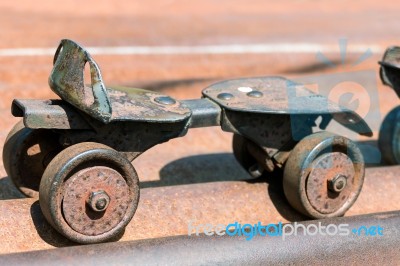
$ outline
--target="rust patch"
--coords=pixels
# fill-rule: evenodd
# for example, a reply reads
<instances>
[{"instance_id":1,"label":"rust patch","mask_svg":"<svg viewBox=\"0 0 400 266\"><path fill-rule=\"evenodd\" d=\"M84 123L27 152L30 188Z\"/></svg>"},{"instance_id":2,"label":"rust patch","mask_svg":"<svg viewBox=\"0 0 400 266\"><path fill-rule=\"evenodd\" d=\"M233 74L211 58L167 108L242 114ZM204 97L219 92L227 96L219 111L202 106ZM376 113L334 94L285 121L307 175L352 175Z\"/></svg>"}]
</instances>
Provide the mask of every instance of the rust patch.
<instances>
[{"instance_id":1,"label":"rust patch","mask_svg":"<svg viewBox=\"0 0 400 266\"><path fill-rule=\"evenodd\" d=\"M342 207L348 199L350 194L359 188L354 188L354 180L355 173L352 161L347 155L337 152L332 152L334 153L323 154L314 161L306 183L306 190L307 196L312 206L318 211L322 213L331 213L336 211ZM347 179L347 183L341 192L332 192L328 187L328 183L338 175L342 175Z\"/></svg>"},{"instance_id":2,"label":"rust patch","mask_svg":"<svg viewBox=\"0 0 400 266\"><path fill-rule=\"evenodd\" d=\"M203 90L203 94L217 102L227 109L239 111L269 113L287 113L304 114L327 113L332 113L343 112L344 108L337 105L320 95L315 94L302 85L294 82L282 77L261 77L257 78L247 78L228 80L216 83ZM223 93L228 93L234 96L225 100L217 96ZM256 93L260 97L251 97Z\"/></svg>"},{"instance_id":3,"label":"rust patch","mask_svg":"<svg viewBox=\"0 0 400 266\"><path fill-rule=\"evenodd\" d=\"M73 229L82 234L87 235L98 235L107 232L116 226L122 219L130 203L130 192L127 184L123 177L116 171L107 167L98 166L85 169L80 171L75 174L66 181L64 187L64 195L62 203L63 213L66 221ZM91 193L98 191L102 191L107 194L109 203L107 207L104 211L96 211L87 203Z\"/></svg>"},{"instance_id":4,"label":"rust patch","mask_svg":"<svg viewBox=\"0 0 400 266\"><path fill-rule=\"evenodd\" d=\"M133 121L160 122L178 122L189 118L191 114L190 109L180 102L176 100L175 104L162 104L155 101L154 99L158 97L166 97L165 95L150 91L140 89L120 87L106 89L108 93L112 106L112 114L111 121L125 121L129 120Z\"/></svg>"}]
</instances>

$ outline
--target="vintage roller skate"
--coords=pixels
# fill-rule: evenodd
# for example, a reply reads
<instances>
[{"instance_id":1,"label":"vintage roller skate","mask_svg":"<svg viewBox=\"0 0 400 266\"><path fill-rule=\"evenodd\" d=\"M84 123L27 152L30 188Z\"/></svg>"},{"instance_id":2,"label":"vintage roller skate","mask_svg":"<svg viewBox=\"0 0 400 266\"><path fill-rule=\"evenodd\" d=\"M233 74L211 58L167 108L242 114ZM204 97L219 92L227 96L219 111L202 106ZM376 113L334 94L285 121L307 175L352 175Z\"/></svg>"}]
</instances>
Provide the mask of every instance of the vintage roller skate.
<instances>
[{"instance_id":1,"label":"vintage roller skate","mask_svg":"<svg viewBox=\"0 0 400 266\"><path fill-rule=\"evenodd\" d=\"M319 127L323 130L332 119L363 135L372 135L371 131L367 124L353 111L337 105L297 84L281 77L248 78L224 81L205 88L201 99L179 101L157 92L130 88L106 88L97 65L88 52L73 41L63 39L54 56L54 67L49 79L50 88L62 98L58 100L13 100L12 115L24 118L9 134L3 152L4 163L7 173L22 192L31 197L39 196L41 209L51 225L67 238L80 243L92 243L110 240L122 231L134 215L139 199L139 180L131 161L149 148L177 137L184 136L189 128L219 126L225 131L234 133L233 144L234 155L243 167L254 177L282 168L284 192L289 203L298 211L312 218L322 218L342 215L353 205L361 190L364 177L364 164L362 155L355 143L344 137L324 131L313 133L313 128L318 117L323 117ZM84 86L84 65L89 63L91 74L91 86Z\"/></svg>"},{"instance_id":2,"label":"vintage roller skate","mask_svg":"<svg viewBox=\"0 0 400 266\"><path fill-rule=\"evenodd\" d=\"M383 121L380 129L378 142L382 157L385 162L391 164L400 164L400 106L397 106L387 114ZM400 47L393 46L388 48L385 52L382 61L379 62L381 66L380 71L380 75L382 82L395 90L396 94L400 97Z\"/></svg>"}]
</instances>

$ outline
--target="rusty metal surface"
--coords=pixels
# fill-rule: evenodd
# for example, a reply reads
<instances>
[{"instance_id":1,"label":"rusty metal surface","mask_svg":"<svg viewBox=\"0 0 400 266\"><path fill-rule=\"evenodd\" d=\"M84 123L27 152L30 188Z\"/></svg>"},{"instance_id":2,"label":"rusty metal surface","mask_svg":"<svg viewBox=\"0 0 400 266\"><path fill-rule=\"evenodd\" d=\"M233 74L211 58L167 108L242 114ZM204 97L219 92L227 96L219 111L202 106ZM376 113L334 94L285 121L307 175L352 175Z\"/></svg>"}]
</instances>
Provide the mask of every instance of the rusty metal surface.
<instances>
[{"instance_id":1,"label":"rusty metal surface","mask_svg":"<svg viewBox=\"0 0 400 266\"><path fill-rule=\"evenodd\" d=\"M278 236L256 236L249 241L245 241L244 236L207 236L203 234L196 236L184 236L115 243L108 243L35 252L15 254L0 256L0 260L3 264L34 265L51 265L68 262L69 265L80 265L84 264L99 265L124 265L128 264L159 265L240 265L244 264L259 265L374 265L396 265L400 259L400 211L348 217L327 219L320 221L303 222L304 226L324 227L342 224L348 224L349 229L353 228L378 226L382 228L383 235L356 235L352 233L348 235L335 235L321 234L304 236L304 228L299 227L297 235L288 236L284 239Z\"/></svg>"},{"instance_id":2,"label":"rusty metal surface","mask_svg":"<svg viewBox=\"0 0 400 266\"><path fill-rule=\"evenodd\" d=\"M112 107L112 112L111 121L136 121L143 122L141 121L150 122L179 122L188 119L191 115L191 110L179 101L175 100L168 96L157 92L133 88L116 87L112 88L108 88L107 92L109 96ZM158 99L170 99L168 102L158 101Z\"/></svg>"},{"instance_id":3,"label":"rusty metal surface","mask_svg":"<svg viewBox=\"0 0 400 266\"><path fill-rule=\"evenodd\" d=\"M139 182L137 174L130 162L120 153L102 144L86 142L70 146L55 156L44 172L40 183L39 196L40 207L46 219L55 229L66 237L79 243L93 243L110 240L120 235L133 216L137 208L139 199ZM87 202L91 200L92 193L105 192L111 200L107 208L101 211L93 210Z\"/></svg>"},{"instance_id":4,"label":"rusty metal surface","mask_svg":"<svg viewBox=\"0 0 400 266\"><path fill-rule=\"evenodd\" d=\"M361 191L354 185L360 183L353 180L360 175L354 171L353 162L346 154L339 152L328 153L322 154L316 158L312 164L306 183L306 189L307 197L311 204L318 212L325 213L331 213L336 211L344 205L354 191Z\"/></svg>"},{"instance_id":5,"label":"rusty metal surface","mask_svg":"<svg viewBox=\"0 0 400 266\"><path fill-rule=\"evenodd\" d=\"M199 99L185 100L180 101L191 110L192 114L188 123L190 128L208 127L220 125L221 119L221 109L219 105L210 100L206 98Z\"/></svg>"},{"instance_id":6,"label":"rusty metal surface","mask_svg":"<svg viewBox=\"0 0 400 266\"><path fill-rule=\"evenodd\" d=\"M104 217L87 209L86 203L90 194L100 190L107 190L103 187L97 188L90 181L90 175L80 175L80 168L90 163L96 166L105 159L109 164L112 159L109 155L100 156L94 151L96 146L105 147L101 145L92 143L79 143L71 146L60 153L52 160L44 172L40 188L40 197L41 207L47 220L63 235L80 243L93 243L108 240L117 236L123 228L122 224L127 224L131 218L134 212L128 211L125 207L131 203L119 204L120 209L111 208L106 211ZM354 185L354 191L347 189L353 195L341 201L338 208L330 212L321 211L310 202L316 211L312 210L307 196L303 196L305 187L303 175L297 175L298 170L293 176L298 185L294 191L284 191L293 207L311 217L326 217L343 214L353 203L359 192L359 187ZM117 162L119 170L131 167L128 161L119 161L114 158ZM316 197L320 204L326 205L331 201ZM95 176L105 175L100 169L94 168ZM118 189L111 189L107 194L118 193ZM98 131L109 136L108 131L103 129ZM316 146L320 142L326 141L317 137L318 143L312 143ZM288 140L283 139L279 145L283 146ZM275 135L271 135L271 143L275 142ZM302 153L310 152L307 145L302 146L307 146ZM113 130L112 124L103 126ZM326 142L324 148L330 148L330 143ZM286 135L290 136L291 131L285 130ZM129 201L131 196L127 195L124 200ZM138 201L134 198L134 210ZM123 129L122 124L114 127ZM324 136L328 133L319 133L319 136ZM297 167L304 167L301 161ZM125 213L129 213L128 218L124 217ZM114 135L113 140L120 141ZM293 203L300 198L300 202ZM72 173L78 171L76 176ZM300 192L300 197L295 193ZM129 173L122 176L130 176ZM140 143L137 139L135 143ZM117 153L113 151L115 157ZM246 169L253 173L251 169ZM282 138L281 134L277 135ZM150 137L146 134L146 138ZM311 188L309 185L309 193ZM357 159L357 156L352 156Z\"/></svg>"},{"instance_id":7,"label":"rusty metal surface","mask_svg":"<svg viewBox=\"0 0 400 266\"><path fill-rule=\"evenodd\" d=\"M169 122L176 122L187 120L191 114L190 110L181 103L165 95L155 92L146 90L122 87L114 88L106 88L101 75L100 70L97 64L85 49L73 41L64 39L61 42L54 57L54 66L49 79L49 84L52 90L64 100L96 119L102 122L107 123L114 121L124 121ZM91 83L91 87L85 86L84 74L86 62L90 65Z\"/></svg>"},{"instance_id":8,"label":"rusty metal surface","mask_svg":"<svg viewBox=\"0 0 400 266\"><path fill-rule=\"evenodd\" d=\"M107 94L105 86L102 79L100 71L96 63L87 51L71 40L62 39L55 53L53 61L54 66L49 78L49 84L52 90L64 100L81 110L101 121L106 123L110 121L112 112L110 100ZM90 68L90 74L91 78L89 87L84 84L89 81L84 81L84 72L87 62Z\"/></svg>"},{"instance_id":9,"label":"rusty metal surface","mask_svg":"<svg viewBox=\"0 0 400 266\"><path fill-rule=\"evenodd\" d=\"M228 110L261 113L303 114L312 114L339 113L345 111L345 107L336 105L323 96L317 95L300 84L282 77L272 77L245 78L222 81L211 85L203 90L204 96L208 97L217 102ZM260 93L259 97L252 97L252 93L256 92Z\"/></svg>"},{"instance_id":10,"label":"rusty metal surface","mask_svg":"<svg viewBox=\"0 0 400 266\"><path fill-rule=\"evenodd\" d=\"M342 36L349 36L349 46L360 43L380 48L393 43L393 36L398 36L398 1L372 2L358 2L338 1L334 6L326 2L304 1L296 3L286 1L274 4L262 0L250 5L245 1L229 2L227 6L208 1L179 3L173 2L167 4L152 0L151 6L137 5L131 1L123 1L124 9L119 5L112 6L93 1L80 2L78 10L76 2L64 2L62 7L53 1L47 0L41 5L31 1L24 0L18 5L2 2L0 19L3 25L18 25L18 27L4 27L0 33L2 37L1 48L53 47L57 40L65 36L72 36L91 46L148 45L195 45L221 43L256 43L282 42L295 43L307 41L336 46L335 40ZM344 66L336 68L328 68L315 60L315 53L297 54L191 55L151 55L147 56L125 55L114 57L99 55L98 62L102 65L110 83L130 85L140 83L146 83L178 99L197 97L206 79L220 80L230 77L271 74L303 75L362 69L377 69L375 63L380 55L376 53L360 65L353 67L359 55L348 52ZM178 179L193 182L200 175L206 180L230 178L236 174L229 170L235 162L224 159L231 155L219 156L210 155L202 157L204 153L228 152L231 140L205 131L161 148L156 148L143 155L140 176L158 184L169 185ZM9 115L9 106L13 98L53 98L46 85L51 56L34 56L30 57L2 57L1 84L2 142L16 120ZM398 170L381 168L374 178L377 186L363 187L371 192L362 206L354 206L360 213L380 210L399 209L399 200L392 191L397 191L398 185L393 178ZM385 113L399 102L393 91L378 84L381 113ZM2 168L2 173L0 198L21 197L12 187ZM29 232L36 234L35 228L20 226L26 230L24 236L28 242L32 237ZM338 52L327 55L332 62L339 64L342 60ZM29 219L30 215L24 215L25 209L20 208L20 213L16 211L14 216ZM385 31L378 22L382 20L383 13L385 18ZM5 240L14 236L18 239L23 236L11 233ZM183 162L191 162L191 167L181 167ZM198 161L185 157L197 154ZM225 172L219 172L219 164L225 168ZM181 163L168 163L179 158ZM210 146L212 136L216 142ZM18 208L21 200L14 203ZM12 246L13 250L19 250L17 246ZM92 30L101 27L102 31ZM219 162L214 163L206 157ZM213 171L206 169L212 166Z\"/></svg>"},{"instance_id":11,"label":"rusty metal surface","mask_svg":"<svg viewBox=\"0 0 400 266\"><path fill-rule=\"evenodd\" d=\"M86 50L73 41L62 39L54 57L54 66L49 79L50 86L61 98L74 106L80 111L86 112L91 118L86 121L95 129L89 132L59 131L61 143L69 148L62 151L49 164L44 172L40 187L40 203L47 219L60 233L80 243L92 243L109 240L117 235L121 230L120 225L128 223L132 216L125 217L126 213L133 214L127 206L130 193L124 192L123 203L118 210L110 207L103 217L86 209L88 194L95 193L94 184L84 183L90 179L91 174L78 178L72 173L80 170L81 164L91 163L95 166L105 160L108 164L112 159L92 151L82 149L88 145L91 150L94 143L83 144L79 142L90 141L105 144L111 141L114 155L117 151L125 151L130 160L136 157L145 150L170 138L171 133L158 129L159 138L153 139L149 137L149 122L157 122L165 127L169 123L183 123L182 132L171 132L175 137L185 135L192 112L180 102L159 93L136 89L122 88L118 90L106 89L98 66ZM313 93L300 85L286 79L277 77L233 80L219 83L206 88L203 95L221 105L224 109L214 108L204 116L202 112L196 112L203 120L211 119L203 125L213 125L222 111L221 125L223 130L241 134L255 142L258 147L252 149L249 141L242 157L250 153L259 163L244 168L254 177L261 176L264 168L271 173L274 169L273 155L282 150L287 151L291 150L296 142L309 135L319 115L324 118L328 115L345 124L353 124L356 128L370 130L365 121L357 119L355 113L331 102L323 96ZM325 197L315 192L329 185L311 176L311 182L306 181L308 173L303 170L311 168L311 161L316 158L316 154L308 156L303 154L316 152L318 143L302 141L296 145L297 150L288 157L291 164L286 166L284 171L291 173L284 176L284 189L290 203L295 209L312 218L330 217L343 215L352 205L361 189L363 173L360 178L349 179L355 186L348 186L343 193L334 193L335 200L331 200L332 194L325 192L329 197ZM122 161L116 157L115 164L123 171L126 178L131 175L138 178L128 160L126 166L121 165ZM84 67L86 63L90 64L92 87L84 87ZM133 133L144 131L146 141L142 144L140 139L132 138ZM125 131L128 127L122 123L109 123L119 121L131 122L135 130ZM119 131L124 135L124 140L120 140L115 133ZM329 168L325 171L334 172L326 163L319 165ZM204 105L191 105L200 110ZM337 172L346 179L346 172ZM34 119L39 123L46 121L39 118ZM137 145L144 145L143 149L137 150ZM74 147L83 154L72 151ZM85 156L91 152L93 158ZM316 137L322 143L329 143ZM305 161L297 160L298 155ZM264 99L264 94L272 98ZM359 159L355 154L351 159ZM339 120L338 114L344 114ZM279 165L283 165L284 161L279 161ZM128 192L132 189L128 183ZM347 122L340 121L347 117ZM138 127L139 122L148 122L142 124ZM340 141L332 141L339 145ZM333 148L322 145L326 149ZM63 166L65 162L71 166ZM237 97L239 102L233 102ZM84 182L76 181L82 178ZM367 132L359 131L362 135ZM18 160L15 167L19 167ZM355 176L360 177L358 171ZM120 191L111 189L116 193ZM74 186L80 187L81 191Z\"/></svg>"},{"instance_id":12,"label":"rusty metal surface","mask_svg":"<svg viewBox=\"0 0 400 266\"><path fill-rule=\"evenodd\" d=\"M138 208L134 217L119 240L123 241L181 235L187 234L189 220L199 224L216 223L228 224L234 221L253 224L259 221L266 223L273 223L305 220L306 218L292 209L284 198L281 180L274 175L262 182L253 182L233 181L247 178L246 174L235 161L231 154L223 154L216 156L210 155L202 157L194 157L185 161L178 161L162 172L164 180L146 181L142 182L141 197ZM37 201L33 199L0 200L0 210L3 215L0 216L0 237L2 241L0 248L0 253L20 252L33 250L48 249L56 247L76 245L55 231L44 219ZM347 216L399 209L400 195L396 189L400 184L398 176L399 166L392 167L367 168L364 187L356 203L346 214ZM143 166L147 164L147 159L143 157L136 164L137 169L144 171ZM147 170L148 176L140 175L146 178L159 178L159 173ZM148 159L154 158L158 151L154 151L155 155L150 153ZM225 178L217 182L209 182L219 178ZM192 173L194 179L187 173ZM228 179L232 181L221 181Z\"/></svg>"},{"instance_id":13,"label":"rusty metal surface","mask_svg":"<svg viewBox=\"0 0 400 266\"><path fill-rule=\"evenodd\" d=\"M297 144L291 153L284 168L283 181L284 192L288 200L295 209L310 217L321 218L341 216L355 203L362 189L364 180L364 158L358 146L352 141L344 137L327 132L318 132L306 137ZM333 192L328 189L328 182L338 175L343 176L349 181L346 186L341 192Z\"/></svg>"},{"instance_id":14,"label":"rusty metal surface","mask_svg":"<svg viewBox=\"0 0 400 266\"><path fill-rule=\"evenodd\" d=\"M102 234L114 228L121 222L123 215L131 205L131 194L128 185L123 176L112 168L101 166L93 166L95 167L86 168L74 174L69 178L65 182L63 193L62 206L63 217L70 227L76 231L84 235L94 236Z\"/></svg>"},{"instance_id":15,"label":"rusty metal surface","mask_svg":"<svg viewBox=\"0 0 400 266\"><path fill-rule=\"evenodd\" d=\"M90 129L90 127L86 121L82 117L80 113L74 108L64 101L60 100L48 100L26 99L14 99L11 108L11 113L16 117L23 117L25 127L34 129L38 128L61 129Z\"/></svg>"},{"instance_id":16,"label":"rusty metal surface","mask_svg":"<svg viewBox=\"0 0 400 266\"><path fill-rule=\"evenodd\" d=\"M49 164L44 172L40 187L40 204L46 218L60 233L72 240L82 243L93 243L110 240L118 235L133 216L137 205L137 199L133 198L133 208L128 208L132 185L138 185L128 178L137 179L137 174L128 161L117 155L117 151L125 151L130 160L136 157L145 150L154 145L170 139L170 135L182 137L186 132L191 111L180 102L159 93L136 89L120 88L120 90L106 89L98 66L86 50L73 41L62 39L54 57L54 66L49 79L50 86L61 98L92 117L88 121L96 132L79 134L85 138L74 138L75 132L60 132L60 140L70 140L69 135L75 140L75 145L70 141L64 144L69 147L58 154ZM315 119L320 115L324 117L329 116L361 134L373 134L365 122L352 111L332 103L322 96L315 94L301 86L283 78L272 77L234 80L219 83L205 89L202 94L224 107L221 125L223 130L241 134L253 141L261 147L261 153L254 152L259 150L246 148L245 155L249 152L258 159L258 163L244 168L255 177L261 176L264 168L271 172L275 169L271 157L283 148L284 152L290 150L295 142L310 134ZM335 200L322 196L316 191L329 185L311 176L311 182L306 181L311 162L319 154L307 155L311 143L311 153L318 153L317 144L325 149L332 148L318 143L301 141L288 158L289 163L285 167L284 184L285 194L292 206L303 214L313 218L333 217L342 215L352 206L360 191L362 184L364 165L359 164L354 179L348 180L356 186L349 186L343 191L334 192ZM109 148L101 153L83 149L88 145L90 150L95 143L88 144L78 143L87 140L103 143L113 142L112 148L119 147L111 152L116 156L114 163L127 179L129 193L125 192L119 209L109 208L102 217L93 208L94 204L89 204L89 213L87 209L88 198L99 189L89 182L88 189L82 184L91 179L89 174L78 178L73 173L81 170L82 165L108 163L112 161ZM149 138L148 134L150 127L143 123L139 131L134 123L135 133L142 131L146 133L144 147L138 150L137 146L142 144L139 138L132 141L132 133L126 130L126 125L121 123L106 125L117 120L133 122L157 122L161 124L183 122L182 132L165 132L159 129L157 132L163 136L156 139ZM90 66L92 87L84 87L84 67L87 62ZM220 108L214 108L213 112L208 113L212 122L203 124L215 124L215 112L221 112ZM120 193L112 188L101 200L109 202L109 193ZM124 140L118 138L113 130L122 132ZM351 149L354 160L359 163L359 156ZM341 185L348 179L343 171L336 174L345 178ZM329 142L316 137L318 141L325 144ZM272 97L265 102L264 94ZM337 145L344 141L331 141ZM208 120L200 111L202 119ZM265 107L270 102L277 104ZM338 191L336 184L330 185ZM279 165L283 165L284 161L279 161ZM303 160L296 160L299 155ZM75 181L82 178L84 182ZM239 102L233 102L237 97ZM83 192L74 188L79 187ZM96 171L102 172L100 167Z\"/></svg>"},{"instance_id":17,"label":"rusty metal surface","mask_svg":"<svg viewBox=\"0 0 400 266\"><path fill-rule=\"evenodd\" d=\"M212 85L203 90L203 95L208 97L222 106L226 109L233 111L275 114L288 114L305 115L303 114L313 115L317 114L322 115L329 114L338 122L347 127L363 135L372 136L372 131L363 119L356 113L351 110L347 107L336 104L332 102L324 96L316 94L309 90L303 85L281 77L261 77L257 78L246 78L223 81ZM257 92L257 97L252 96Z\"/></svg>"}]
</instances>

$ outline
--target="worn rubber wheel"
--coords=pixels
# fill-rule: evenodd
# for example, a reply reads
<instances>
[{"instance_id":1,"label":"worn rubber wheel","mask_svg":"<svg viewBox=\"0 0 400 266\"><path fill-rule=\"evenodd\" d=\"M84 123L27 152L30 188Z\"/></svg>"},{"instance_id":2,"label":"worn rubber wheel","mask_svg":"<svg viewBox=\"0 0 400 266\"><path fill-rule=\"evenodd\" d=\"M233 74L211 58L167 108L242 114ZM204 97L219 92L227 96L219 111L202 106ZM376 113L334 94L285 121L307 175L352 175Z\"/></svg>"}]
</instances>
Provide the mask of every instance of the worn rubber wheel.
<instances>
[{"instance_id":1,"label":"worn rubber wheel","mask_svg":"<svg viewBox=\"0 0 400 266\"><path fill-rule=\"evenodd\" d=\"M15 125L8 135L3 148L3 164L8 175L19 190L24 194L29 197L37 198L41 178L46 166L55 155L64 148L59 143L57 134L50 130L40 129L30 129L25 127L22 120Z\"/></svg>"},{"instance_id":2,"label":"worn rubber wheel","mask_svg":"<svg viewBox=\"0 0 400 266\"><path fill-rule=\"evenodd\" d=\"M389 112L383 121L380 129L378 143L383 159L386 163L394 165L400 164L400 105Z\"/></svg>"},{"instance_id":3,"label":"worn rubber wheel","mask_svg":"<svg viewBox=\"0 0 400 266\"><path fill-rule=\"evenodd\" d=\"M362 155L356 144L347 138L327 132L319 132L306 137L298 143L292 151L285 165L283 181L283 186L285 195L290 204L297 210L307 216L314 218L321 218L342 216L354 203L361 191L364 178L364 163Z\"/></svg>"},{"instance_id":4,"label":"worn rubber wheel","mask_svg":"<svg viewBox=\"0 0 400 266\"><path fill-rule=\"evenodd\" d=\"M58 154L50 163L44 172L40 187L39 201L42 212L49 223L59 232L72 241L85 244L102 242L110 240L120 235L132 218L138 205L139 197L139 181L136 171L126 157L109 147L98 143L85 142L70 146Z\"/></svg>"}]
</instances>

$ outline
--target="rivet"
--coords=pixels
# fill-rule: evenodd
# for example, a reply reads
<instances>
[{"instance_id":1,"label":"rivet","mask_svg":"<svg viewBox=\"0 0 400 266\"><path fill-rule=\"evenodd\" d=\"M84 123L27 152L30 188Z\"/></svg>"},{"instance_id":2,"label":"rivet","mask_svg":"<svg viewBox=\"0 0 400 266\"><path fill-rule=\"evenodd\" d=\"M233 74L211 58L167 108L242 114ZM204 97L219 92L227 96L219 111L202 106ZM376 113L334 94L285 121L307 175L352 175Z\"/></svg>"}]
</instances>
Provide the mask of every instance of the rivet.
<instances>
[{"instance_id":1,"label":"rivet","mask_svg":"<svg viewBox=\"0 0 400 266\"><path fill-rule=\"evenodd\" d=\"M259 98L263 96L263 93L259 91L250 91L252 92L248 92L247 95L247 96L255 98Z\"/></svg>"},{"instance_id":2,"label":"rivet","mask_svg":"<svg viewBox=\"0 0 400 266\"><path fill-rule=\"evenodd\" d=\"M156 101L158 103L166 105L171 105L176 103L176 101L170 97L168 96L160 96L158 97L157 97L153 100Z\"/></svg>"},{"instance_id":3,"label":"rivet","mask_svg":"<svg viewBox=\"0 0 400 266\"><path fill-rule=\"evenodd\" d=\"M234 96L232 94L228 93L221 93L217 95L218 98L222 100L229 100L233 98Z\"/></svg>"}]
</instances>

